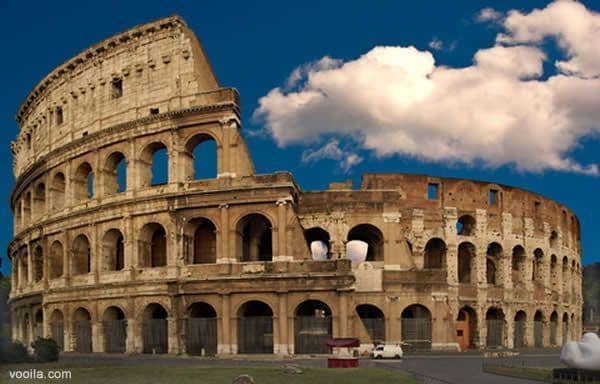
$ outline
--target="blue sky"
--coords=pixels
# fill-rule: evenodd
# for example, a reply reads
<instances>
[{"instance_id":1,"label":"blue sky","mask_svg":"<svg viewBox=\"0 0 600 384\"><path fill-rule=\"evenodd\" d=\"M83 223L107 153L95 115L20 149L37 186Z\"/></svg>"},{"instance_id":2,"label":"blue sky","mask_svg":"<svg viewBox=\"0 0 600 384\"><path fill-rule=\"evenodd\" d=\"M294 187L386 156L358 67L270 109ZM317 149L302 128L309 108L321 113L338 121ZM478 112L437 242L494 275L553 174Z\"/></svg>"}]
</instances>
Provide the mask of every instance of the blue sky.
<instances>
[{"instance_id":1,"label":"blue sky","mask_svg":"<svg viewBox=\"0 0 600 384\"><path fill-rule=\"evenodd\" d=\"M543 1L455 1L448 5L439 1L405 2L390 1L362 2L332 1L328 2L308 1L294 3L270 1L253 2L147 1L69 2L65 1L39 2L35 6L27 2L1 2L0 7L4 22L0 24L0 36L3 52L0 69L3 75L3 86L0 95L0 140L5 150L0 152L0 161L5 170L0 175L0 183L6 187L0 191L0 217L6 228L0 232L0 244L4 250L12 236L12 216L9 206L9 192L14 181L9 143L16 135L18 127L13 117L19 105L33 86L56 66L90 45L132 26L175 13L180 14L199 37L210 59L221 85L236 87L241 95L244 127L249 146L259 174L289 169L304 189L324 189L329 181L353 178L357 184L363 172L406 172L490 180L535 191L567 205L581 220L584 264L600 260L600 229L599 176L549 169L520 170L513 164L486 165L486 159L463 162L395 152L385 153L376 144L370 145L366 139L334 132L318 132L320 139L312 142L275 139L265 118L253 118L254 111L259 107L259 99L277 87L283 87L294 69L327 56L346 62L355 60L378 46L415 47L420 51L431 50L437 66L464 67L472 65L474 55L479 49L492 47L502 28L496 23L477 23L474 18L483 8L491 7L500 12L516 9L526 12L548 5ZM599 164L600 139L597 128L577 140L567 154L576 164ZM339 158L324 158L303 163L302 156L316 151L332 139L337 140L343 153L352 152L363 160L347 168L341 167ZM556 73L553 59L565 59L552 41L546 39L540 43L546 55L543 78ZM433 49L428 46L434 39L442 42L442 49ZM599 4L587 1L588 10L600 11ZM10 267L3 252L2 271L7 272Z\"/></svg>"}]
</instances>

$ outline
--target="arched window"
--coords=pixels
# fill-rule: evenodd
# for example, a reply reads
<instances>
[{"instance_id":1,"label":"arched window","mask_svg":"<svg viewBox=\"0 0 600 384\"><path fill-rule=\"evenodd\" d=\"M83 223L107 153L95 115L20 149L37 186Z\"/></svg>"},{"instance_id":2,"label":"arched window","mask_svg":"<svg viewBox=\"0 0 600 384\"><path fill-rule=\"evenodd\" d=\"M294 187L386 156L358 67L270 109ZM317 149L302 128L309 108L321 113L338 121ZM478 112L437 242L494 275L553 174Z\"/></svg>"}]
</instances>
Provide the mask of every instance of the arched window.
<instances>
[{"instance_id":1,"label":"arched window","mask_svg":"<svg viewBox=\"0 0 600 384\"><path fill-rule=\"evenodd\" d=\"M384 261L384 248L383 250L384 240L383 233L376 227L370 224L359 224L351 229L348 233L347 238L348 241L358 240L367 244L368 246L367 250L366 261Z\"/></svg>"},{"instance_id":2,"label":"arched window","mask_svg":"<svg viewBox=\"0 0 600 384\"><path fill-rule=\"evenodd\" d=\"M329 245L330 240L330 236L328 232L323 229L319 227L314 227L308 229L304 231L304 235L310 252L312 256L313 260L326 260L330 258Z\"/></svg>"},{"instance_id":3,"label":"arched window","mask_svg":"<svg viewBox=\"0 0 600 384\"><path fill-rule=\"evenodd\" d=\"M85 161L84 163L80 164L74 173L72 182L73 188L73 195L76 202L86 201L93 198L94 194L94 177L91 165Z\"/></svg>"},{"instance_id":4,"label":"arched window","mask_svg":"<svg viewBox=\"0 0 600 384\"><path fill-rule=\"evenodd\" d=\"M27 224L31 223L31 192L27 192L24 199L23 200L23 224Z\"/></svg>"},{"instance_id":5,"label":"arched window","mask_svg":"<svg viewBox=\"0 0 600 384\"><path fill-rule=\"evenodd\" d=\"M33 277L35 282L38 282L42 280L43 276L43 251L42 247L38 245L39 246L36 246L33 252Z\"/></svg>"},{"instance_id":6,"label":"arched window","mask_svg":"<svg viewBox=\"0 0 600 384\"><path fill-rule=\"evenodd\" d=\"M50 192L51 206L54 211L60 210L64 208L65 202L65 189L66 185L65 178L64 174L58 171L54 176L52 180Z\"/></svg>"},{"instance_id":7,"label":"arched window","mask_svg":"<svg viewBox=\"0 0 600 384\"><path fill-rule=\"evenodd\" d=\"M124 269L124 239L120 229L110 229L105 234L103 238L103 249L104 255L103 270L108 271L118 271Z\"/></svg>"},{"instance_id":8,"label":"arched window","mask_svg":"<svg viewBox=\"0 0 600 384\"><path fill-rule=\"evenodd\" d=\"M216 227L210 220L203 218L195 218L186 224L185 233L188 246L188 263L197 264L216 263L216 248L217 244L216 239Z\"/></svg>"},{"instance_id":9,"label":"arched window","mask_svg":"<svg viewBox=\"0 0 600 384\"><path fill-rule=\"evenodd\" d=\"M62 243L59 241L54 241L50 248L49 271L49 278L53 279L61 277L63 274L63 265L64 255Z\"/></svg>"},{"instance_id":10,"label":"arched window","mask_svg":"<svg viewBox=\"0 0 600 384\"><path fill-rule=\"evenodd\" d=\"M532 280L537 282L541 282L543 281L544 255L543 251L539 248L537 248L534 252L533 269L533 273Z\"/></svg>"},{"instance_id":11,"label":"arched window","mask_svg":"<svg viewBox=\"0 0 600 384\"><path fill-rule=\"evenodd\" d=\"M271 223L265 216L258 214L251 214L242 218L237 224L238 252L241 261L271 261L273 256L272 245L272 236Z\"/></svg>"},{"instance_id":12,"label":"arched window","mask_svg":"<svg viewBox=\"0 0 600 384\"><path fill-rule=\"evenodd\" d=\"M524 282L525 277L526 259L526 255L525 250L522 246L518 245L513 248L512 255L512 280L514 284Z\"/></svg>"},{"instance_id":13,"label":"arched window","mask_svg":"<svg viewBox=\"0 0 600 384\"><path fill-rule=\"evenodd\" d=\"M90 244L88 239L85 235L81 234L76 237L73 241L72 246L72 271L73 275L85 274L91 272L91 251Z\"/></svg>"},{"instance_id":14,"label":"arched window","mask_svg":"<svg viewBox=\"0 0 600 384\"><path fill-rule=\"evenodd\" d=\"M475 246L468 242L464 242L459 245L458 252L458 277L459 283L465 283L467 284L474 283L472 275L473 263L475 259L476 253Z\"/></svg>"},{"instance_id":15,"label":"arched window","mask_svg":"<svg viewBox=\"0 0 600 384\"><path fill-rule=\"evenodd\" d=\"M157 223L148 223L142 229L140 239L141 255L142 267L159 267L167 265L167 239L166 232L163 226Z\"/></svg>"},{"instance_id":16,"label":"arched window","mask_svg":"<svg viewBox=\"0 0 600 384\"><path fill-rule=\"evenodd\" d=\"M424 269L436 269L445 268L446 264L446 253L447 249L444 241L438 238L432 238L426 243L424 255Z\"/></svg>"},{"instance_id":17,"label":"arched window","mask_svg":"<svg viewBox=\"0 0 600 384\"><path fill-rule=\"evenodd\" d=\"M559 244L558 245L558 240L559 240L557 231L555 231L553 230L549 238L549 244L551 248L556 248Z\"/></svg>"},{"instance_id":18,"label":"arched window","mask_svg":"<svg viewBox=\"0 0 600 384\"><path fill-rule=\"evenodd\" d=\"M46 212L46 188L44 183L38 183L34 189L33 202L33 206L34 218L39 218L43 216Z\"/></svg>"},{"instance_id":19,"label":"arched window","mask_svg":"<svg viewBox=\"0 0 600 384\"><path fill-rule=\"evenodd\" d=\"M188 140L185 146L186 150L185 154L187 157L184 167L186 174L186 180L213 179L217 177L217 146L215 140L208 134L201 133L194 136Z\"/></svg>"},{"instance_id":20,"label":"arched window","mask_svg":"<svg viewBox=\"0 0 600 384\"><path fill-rule=\"evenodd\" d=\"M552 288L555 290L559 289L558 288L559 271L558 264L558 259L556 255L552 254L551 256L550 271L551 276L550 276Z\"/></svg>"},{"instance_id":21,"label":"arched window","mask_svg":"<svg viewBox=\"0 0 600 384\"><path fill-rule=\"evenodd\" d=\"M471 236L475 234L476 225L476 221L472 216L468 215L463 215L458 219L456 229L457 227L457 234L463 236Z\"/></svg>"},{"instance_id":22,"label":"arched window","mask_svg":"<svg viewBox=\"0 0 600 384\"><path fill-rule=\"evenodd\" d=\"M120 152L114 152L107 158L104 173L104 190L107 195L113 194L125 191L127 186L127 162L125 156Z\"/></svg>"},{"instance_id":23,"label":"arched window","mask_svg":"<svg viewBox=\"0 0 600 384\"><path fill-rule=\"evenodd\" d=\"M154 142L146 146L141 155L139 168L141 183L142 187L154 186L158 185L167 184L169 180L169 172L168 168L169 164L168 153L167 147L161 142Z\"/></svg>"},{"instance_id":24,"label":"arched window","mask_svg":"<svg viewBox=\"0 0 600 384\"><path fill-rule=\"evenodd\" d=\"M486 262L486 279L488 284L494 285L500 283L502 279L501 272L502 268L501 267L503 251L501 245L495 242L488 245L487 251Z\"/></svg>"}]
</instances>

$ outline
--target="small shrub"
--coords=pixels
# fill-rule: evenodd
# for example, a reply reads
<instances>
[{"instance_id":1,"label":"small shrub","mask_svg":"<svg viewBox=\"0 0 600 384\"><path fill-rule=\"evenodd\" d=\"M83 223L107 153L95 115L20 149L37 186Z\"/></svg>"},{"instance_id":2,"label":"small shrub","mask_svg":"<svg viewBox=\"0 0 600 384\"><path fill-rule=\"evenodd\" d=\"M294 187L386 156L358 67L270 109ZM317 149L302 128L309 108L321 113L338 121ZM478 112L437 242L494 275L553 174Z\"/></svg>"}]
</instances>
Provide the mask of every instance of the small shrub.
<instances>
[{"instance_id":1,"label":"small shrub","mask_svg":"<svg viewBox=\"0 0 600 384\"><path fill-rule=\"evenodd\" d=\"M32 347L34 350L35 357L38 362L48 362L57 361L59 358L59 352L60 348L57 343L53 339L49 338L42 338L38 337L32 344Z\"/></svg>"},{"instance_id":2,"label":"small shrub","mask_svg":"<svg viewBox=\"0 0 600 384\"><path fill-rule=\"evenodd\" d=\"M29 356L26 347L22 343L18 342L12 342L0 346L0 361L11 363L20 363L29 361Z\"/></svg>"}]
</instances>

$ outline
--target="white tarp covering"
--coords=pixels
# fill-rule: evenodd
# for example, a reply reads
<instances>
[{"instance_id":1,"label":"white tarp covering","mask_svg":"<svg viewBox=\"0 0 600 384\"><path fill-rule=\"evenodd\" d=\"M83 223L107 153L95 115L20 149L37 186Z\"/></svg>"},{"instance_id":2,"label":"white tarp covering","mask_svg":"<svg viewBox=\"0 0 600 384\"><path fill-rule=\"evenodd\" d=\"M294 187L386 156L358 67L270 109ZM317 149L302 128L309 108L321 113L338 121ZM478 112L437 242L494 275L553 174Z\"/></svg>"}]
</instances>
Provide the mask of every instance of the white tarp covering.
<instances>
[{"instance_id":1,"label":"white tarp covering","mask_svg":"<svg viewBox=\"0 0 600 384\"><path fill-rule=\"evenodd\" d=\"M596 333L585 333L581 342L569 341L563 347L560 358L563 363L572 368L596 370L600 369L600 339Z\"/></svg>"},{"instance_id":2,"label":"white tarp covering","mask_svg":"<svg viewBox=\"0 0 600 384\"><path fill-rule=\"evenodd\" d=\"M365 261L367 256L368 247L368 243L358 240L352 240L347 242L346 249L346 257L354 263L360 263Z\"/></svg>"},{"instance_id":3,"label":"white tarp covering","mask_svg":"<svg viewBox=\"0 0 600 384\"><path fill-rule=\"evenodd\" d=\"M324 242L316 240L318 241L312 241L310 245L313 260L319 261L323 261L328 259L328 248L327 246Z\"/></svg>"}]
</instances>

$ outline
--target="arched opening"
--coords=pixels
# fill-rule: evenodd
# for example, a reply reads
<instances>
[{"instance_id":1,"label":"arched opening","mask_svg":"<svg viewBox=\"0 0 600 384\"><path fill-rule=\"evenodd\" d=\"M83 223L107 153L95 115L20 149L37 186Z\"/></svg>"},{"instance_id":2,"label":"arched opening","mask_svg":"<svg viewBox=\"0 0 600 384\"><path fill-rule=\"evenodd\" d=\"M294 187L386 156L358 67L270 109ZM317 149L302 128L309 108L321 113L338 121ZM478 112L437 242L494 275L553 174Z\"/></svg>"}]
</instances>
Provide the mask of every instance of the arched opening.
<instances>
[{"instance_id":1,"label":"arched opening","mask_svg":"<svg viewBox=\"0 0 600 384\"><path fill-rule=\"evenodd\" d=\"M473 272L473 264L475 259L476 253L475 247L472 243L464 242L459 245L458 252L458 277L459 283L470 284L474 283Z\"/></svg>"},{"instance_id":2,"label":"arched opening","mask_svg":"<svg viewBox=\"0 0 600 384\"><path fill-rule=\"evenodd\" d=\"M558 291L559 275L558 260L556 255L552 254L550 260L551 258L550 269L550 279L552 288L554 291Z\"/></svg>"},{"instance_id":3,"label":"arched opening","mask_svg":"<svg viewBox=\"0 0 600 384\"><path fill-rule=\"evenodd\" d=\"M106 160L104 171L104 192L108 195L119 193L125 191L127 187L127 161L125 155L120 152L113 152Z\"/></svg>"},{"instance_id":4,"label":"arched opening","mask_svg":"<svg viewBox=\"0 0 600 384\"><path fill-rule=\"evenodd\" d=\"M555 248L559 246L558 241L559 240L557 231L553 230L549 238L549 244L551 248Z\"/></svg>"},{"instance_id":5,"label":"arched opening","mask_svg":"<svg viewBox=\"0 0 600 384\"><path fill-rule=\"evenodd\" d=\"M463 236L471 236L475 234L476 222L473 216L469 215L463 215L458 219L456 227L457 234Z\"/></svg>"},{"instance_id":6,"label":"arched opening","mask_svg":"<svg viewBox=\"0 0 600 384\"><path fill-rule=\"evenodd\" d=\"M104 351L107 353L124 353L126 349L127 329L127 324L124 312L119 308L115 306L110 306L105 311L103 315L103 322L102 322L104 334Z\"/></svg>"},{"instance_id":7,"label":"arched opening","mask_svg":"<svg viewBox=\"0 0 600 384\"><path fill-rule=\"evenodd\" d=\"M38 309L35 314L34 319L34 340L38 338L42 338L44 336L43 333L43 313L42 309Z\"/></svg>"},{"instance_id":8,"label":"arched opening","mask_svg":"<svg viewBox=\"0 0 600 384\"><path fill-rule=\"evenodd\" d=\"M500 244L495 242L488 245L486 257L486 279L488 284L494 285L498 284L502 281L502 277L500 271L502 270L501 266L503 253L503 250Z\"/></svg>"},{"instance_id":9,"label":"arched opening","mask_svg":"<svg viewBox=\"0 0 600 384\"><path fill-rule=\"evenodd\" d=\"M272 226L269 220L264 216L260 214L251 214L242 218L237 225L238 253L242 262L255 261L271 261L273 256L272 245Z\"/></svg>"},{"instance_id":10,"label":"arched opening","mask_svg":"<svg viewBox=\"0 0 600 384\"><path fill-rule=\"evenodd\" d=\"M203 218L196 218L186 224L185 233L185 238L187 242L188 252L189 258L187 263L198 264L216 263L216 232L217 230L215 226L210 220Z\"/></svg>"},{"instance_id":11,"label":"arched opening","mask_svg":"<svg viewBox=\"0 0 600 384\"><path fill-rule=\"evenodd\" d=\"M74 174L72 179L73 195L75 201L78 202L89 200L94 197L94 176L93 171L91 166L88 162L84 162L79 165Z\"/></svg>"},{"instance_id":12,"label":"arched opening","mask_svg":"<svg viewBox=\"0 0 600 384\"><path fill-rule=\"evenodd\" d=\"M161 267L167 265L167 238L165 229L161 224L155 223L147 223L142 228L139 243L141 254L142 267Z\"/></svg>"},{"instance_id":13,"label":"arched opening","mask_svg":"<svg viewBox=\"0 0 600 384\"><path fill-rule=\"evenodd\" d=\"M515 314L514 323L514 341L513 343L515 348L521 348L526 347L526 332L527 326L526 328L527 319L526 312L520 310Z\"/></svg>"},{"instance_id":14,"label":"arched opening","mask_svg":"<svg viewBox=\"0 0 600 384\"><path fill-rule=\"evenodd\" d=\"M91 272L91 251L90 244L88 239L84 234L80 234L73 240L72 247L72 271L73 275L87 274Z\"/></svg>"},{"instance_id":15,"label":"arched opening","mask_svg":"<svg viewBox=\"0 0 600 384\"><path fill-rule=\"evenodd\" d=\"M569 301L570 297L569 282L569 264L568 257L564 256L562 260L562 273L563 293L563 297L565 301Z\"/></svg>"},{"instance_id":16,"label":"arched opening","mask_svg":"<svg viewBox=\"0 0 600 384\"><path fill-rule=\"evenodd\" d=\"M214 308L209 304L202 302L192 303L188 310L187 333L186 332L187 346L187 353L193 355L215 355L217 352L217 314Z\"/></svg>"},{"instance_id":17,"label":"arched opening","mask_svg":"<svg viewBox=\"0 0 600 384\"><path fill-rule=\"evenodd\" d=\"M52 243L50 248L49 269L49 278L53 279L61 277L63 274L63 265L64 255L62 243L57 240Z\"/></svg>"},{"instance_id":18,"label":"arched opening","mask_svg":"<svg viewBox=\"0 0 600 384\"><path fill-rule=\"evenodd\" d=\"M347 238L348 241L358 240L367 244L367 248L366 261L384 261L384 237L382 232L376 227L370 224L359 224L351 229L348 233Z\"/></svg>"},{"instance_id":19,"label":"arched opening","mask_svg":"<svg viewBox=\"0 0 600 384\"><path fill-rule=\"evenodd\" d=\"M245 303L239 310L238 315L238 339L239 353L273 353L273 313L270 307L264 302L254 300Z\"/></svg>"},{"instance_id":20,"label":"arched opening","mask_svg":"<svg viewBox=\"0 0 600 384\"><path fill-rule=\"evenodd\" d=\"M33 200L33 206L34 218L39 218L43 216L46 212L46 188L44 183L38 183L34 189Z\"/></svg>"},{"instance_id":21,"label":"arched opening","mask_svg":"<svg viewBox=\"0 0 600 384\"><path fill-rule=\"evenodd\" d=\"M159 304L151 303L145 309L143 315L143 353L152 354L161 354L168 353L168 314L164 307Z\"/></svg>"},{"instance_id":22,"label":"arched opening","mask_svg":"<svg viewBox=\"0 0 600 384\"><path fill-rule=\"evenodd\" d=\"M470 349L475 347L478 336L477 319L477 313L470 307L465 305L459 312L456 321L456 333L457 341L462 351L463 350Z\"/></svg>"},{"instance_id":23,"label":"arched opening","mask_svg":"<svg viewBox=\"0 0 600 384\"><path fill-rule=\"evenodd\" d=\"M493 307L487 310L486 316L487 330L486 347L501 347L503 344L504 316L504 314L501 309Z\"/></svg>"},{"instance_id":24,"label":"arched opening","mask_svg":"<svg viewBox=\"0 0 600 384\"><path fill-rule=\"evenodd\" d=\"M185 146L185 155L187 156L186 163L184 166L186 174L186 180L213 179L217 177L217 146L215 141L209 134L197 134L189 139Z\"/></svg>"},{"instance_id":25,"label":"arched opening","mask_svg":"<svg viewBox=\"0 0 600 384\"><path fill-rule=\"evenodd\" d=\"M409 306L402 311L401 318L401 330L402 340L407 350L418 351L431 350L432 338L432 328L431 313L425 306L417 304Z\"/></svg>"},{"instance_id":26,"label":"arched opening","mask_svg":"<svg viewBox=\"0 0 600 384\"><path fill-rule=\"evenodd\" d=\"M24 199L23 200L23 220L24 224L28 224L32 222L31 219L32 219L31 204L31 192L27 192Z\"/></svg>"},{"instance_id":27,"label":"arched opening","mask_svg":"<svg viewBox=\"0 0 600 384\"><path fill-rule=\"evenodd\" d=\"M513 248L512 255L512 281L514 285L524 282L525 278L526 260L526 255L525 250L522 246L518 245Z\"/></svg>"},{"instance_id":28,"label":"arched opening","mask_svg":"<svg viewBox=\"0 0 600 384\"><path fill-rule=\"evenodd\" d=\"M330 257L329 247L330 237L329 233L323 229L319 227L312 227L304 231L304 236L313 260L319 261L328 260Z\"/></svg>"},{"instance_id":29,"label":"arched opening","mask_svg":"<svg viewBox=\"0 0 600 384\"><path fill-rule=\"evenodd\" d=\"M168 168L169 164L168 153L167 147L162 142L154 142L146 146L147 147L141 152L139 167L141 187L153 186L167 184L169 177L169 172Z\"/></svg>"},{"instance_id":30,"label":"arched opening","mask_svg":"<svg viewBox=\"0 0 600 384\"><path fill-rule=\"evenodd\" d=\"M16 231L23 225L22 206L22 201L18 201L18 202L15 207L14 212L15 228L17 228Z\"/></svg>"},{"instance_id":31,"label":"arched opening","mask_svg":"<svg viewBox=\"0 0 600 384\"><path fill-rule=\"evenodd\" d=\"M93 349L92 344L92 326L90 313L86 309L79 307L74 313L73 320L73 326L75 341L75 352L84 353L91 353Z\"/></svg>"},{"instance_id":32,"label":"arched opening","mask_svg":"<svg viewBox=\"0 0 600 384\"><path fill-rule=\"evenodd\" d=\"M558 313L555 311L553 311L550 317L550 345L555 346L558 344L557 341L558 321Z\"/></svg>"},{"instance_id":33,"label":"arched opening","mask_svg":"<svg viewBox=\"0 0 600 384\"><path fill-rule=\"evenodd\" d=\"M562 320L562 344L564 345L569 339L569 317L566 311L563 315Z\"/></svg>"},{"instance_id":34,"label":"arched opening","mask_svg":"<svg viewBox=\"0 0 600 384\"><path fill-rule=\"evenodd\" d=\"M296 354L321 353L328 353L329 349L327 342L332 336L332 314L330 309L326 304L321 301L315 300L307 300L300 304L295 310L294 329L295 338L294 345Z\"/></svg>"},{"instance_id":35,"label":"arched opening","mask_svg":"<svg viewBox=\"0 0 600 384\"><path fill-rule=\"evenodd\" d=\"M64 316L60 310L54 310L51 315L50 320L51 336L53 340L57 343L61 350L64 350Z\"/></svg>"},{"instance_id":36,"label":"arched opening","mask_svg":"<svg viewBox=\"0 0 600 384\"><path fill-rule=\"evenodd\" d=\"M104 235L102 243L103 247L104 259L103 266L104 266L103 270L108 271L118 271L124 269L124 239L120 229L109 229Z\"/></svg>"},{"instance_id":37,"label":"arched opening","mask_svg":"<svg viewBox=\"0 0 600 384\"><path fill-rule=\"evenodd\" d=\"M447 249L446 245L444 241L438 238L432 238L426 243L424 255L424 269L440 269L446 267L446 255Z\"/></svg>"},{"instance_id":38,"label":"arched opening","mask_svg":"<svg viewBox=\"0 0 600 384\"><path fill-rule=\"evenodd\" d=\"M361 344L377 344L385 342L385 318L383 312L376 306L368 304L362 304L364 305L359 305L355 308L356 312L360 319L363 327L360 333L367 336L369 338L361 337Z\"/></svg>"},{"instance_id":39,"label":"arched opening","mask_svg":"<svg viewBox=\"0 0 600 384\"><path fill-rule=\"evenodd\" d=\"M23 322L22 335L23 336L22 340L24 345L28 346L31 342L30 337L30 323L29 314L25 313L23 318Z\"/></svg>"},{"instance_id":40,"label":"arched opening","mask_svg":"<svg viewBox=\"0 0 600 384\"><path fill-rule=\"evenodd\" d=\"M534 317L534 346L538 348L540 348L544 346L543 335L543 316L542 312L538 310L538 311L535 312Z\"/></svg>"},{"instance_id":41,"label":"arched opening","mask_svg":"<svg viewBox=\"0 0 600 384\"><path fill-rule=\"evenodd\" d=\"M28 285L29 281L29 277L28 258L25 250L23 250L22 249L20 257L19 255L20 262L20 266L19 267L22 272L22 278L20 282L21 287Z\"/></svg>"},{"instance_id":42,"label":"arched opening","mask_svg":"<svg viewBox=\"0 0 600 384\"><path fill-rule=\"evenodd\" d=\"M543 282L543 271L544 255L543 251L539 248L537 248L534 252L533 269L533 273L532 280L536 282Z\"/></svg>"},{"instance_id":43,"label":"arched opening","mask_svg":"<svg viewBox=\"0 0 600 384\"><path fill-rule=\"evenodd\" d=\"M54 175L52 181L50 190L50 194L51 206L53 211L57 211L63 209L65 204L65 190L66 186L65 177L63 173L59 172Z\"/></svg>"},{"instance_id":44,"label":"arched opening","mask_svg":"<svg viewBox=\"0 0 600 384\"><path fill-rule=\"evenodd\" d=\"M43 248L39 245L34 248L33 254L33 276L34 282L40 282L43 278Z\"/></svg>"}]
</instances>

